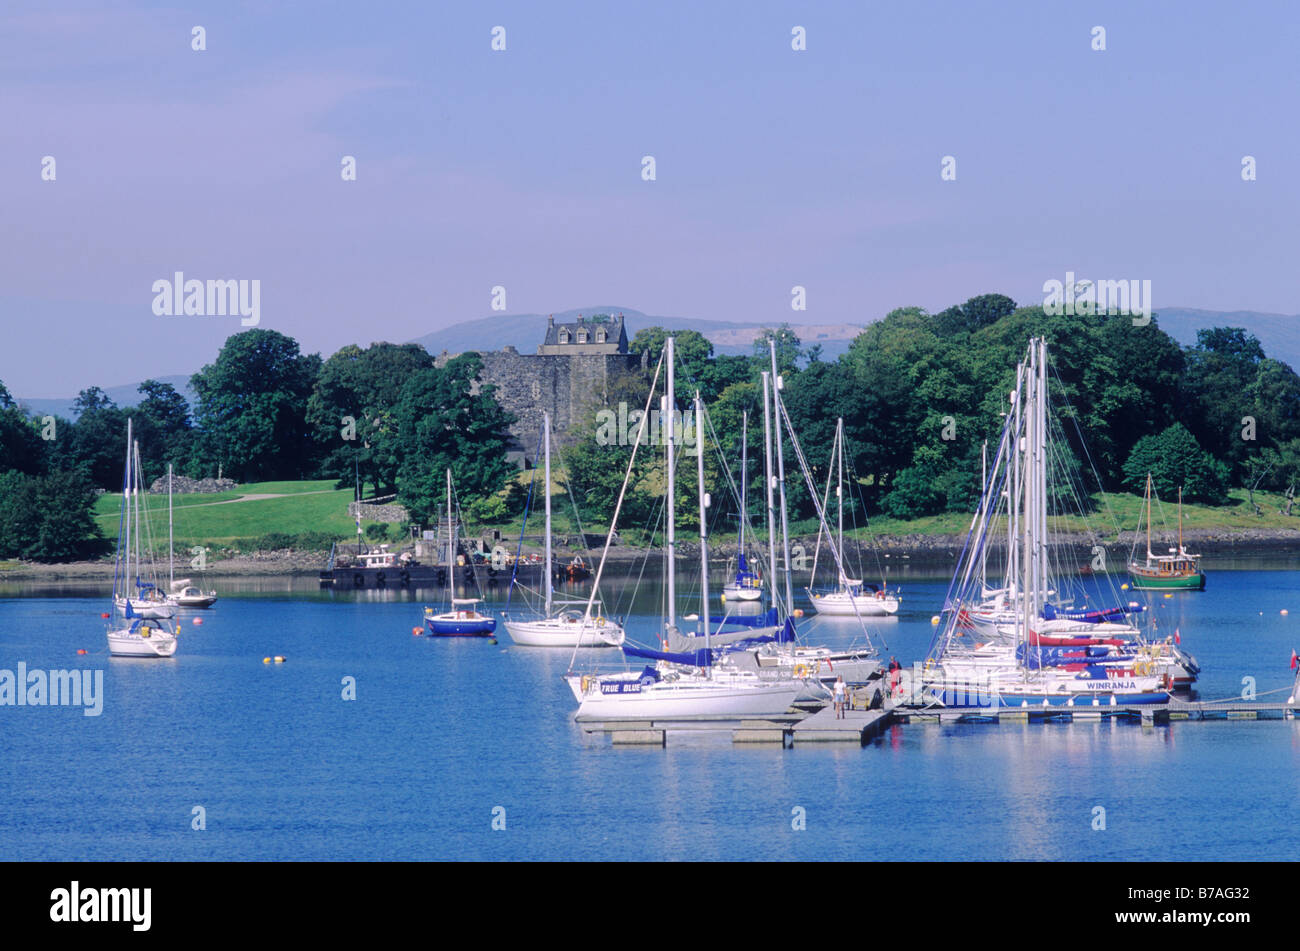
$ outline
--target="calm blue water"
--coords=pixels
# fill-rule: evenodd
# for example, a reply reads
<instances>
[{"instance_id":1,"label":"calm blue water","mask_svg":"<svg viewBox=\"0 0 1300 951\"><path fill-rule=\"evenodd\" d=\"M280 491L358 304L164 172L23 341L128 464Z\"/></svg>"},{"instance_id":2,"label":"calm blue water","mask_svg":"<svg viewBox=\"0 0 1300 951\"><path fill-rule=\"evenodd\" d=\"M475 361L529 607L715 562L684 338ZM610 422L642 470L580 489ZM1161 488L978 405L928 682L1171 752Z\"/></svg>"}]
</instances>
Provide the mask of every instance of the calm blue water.
<instances>
[{"instance_id":1,"label":"calm blue water","mask_svg":"<svg viewBox=\"0 0 1300 951\"><path fill-rule=\"evenodd\" d=\"M1300 851L1300 721L1181 723L1151 728L1129 723L899 726L868 747L734 748L728 738L670 736L668 749L613 749L604 737L588 738L571 723L575 705L561 678L569 652L529 650L478 640L434 640L410 635L423 602L325 595L277 582L273 591L228 592L199 627L185 624L180 654L170 662L109 659L102 645L106 595L0 599L0 667L105 669L105 711L96 719L69 708L0 707L0 860L498 859L1293 859ZM1208 591L1154 600L1162 628L1177 629L1203 665L1202 697L1236 696L1250 675L1261 693L1291 686L1290 650L1300 646L1300 588L1294 571L1211 571ZM945 582L905 583L905 617L873 627L905 664L923 655ZM843 644L854 637L852 623L824 627L815 642ZM341 700L344 676L357 678L357 700ZM206 808L206 831L190 829L195 805ZM1106 831L1091 830L1095 805L1106 808ZM505 808L505 831L491 830L494 807ZM793 808L806 810L806 830L792 830ZM284 665L262 665L267 654L287 655Z\"/></svg>"}]
</instances>

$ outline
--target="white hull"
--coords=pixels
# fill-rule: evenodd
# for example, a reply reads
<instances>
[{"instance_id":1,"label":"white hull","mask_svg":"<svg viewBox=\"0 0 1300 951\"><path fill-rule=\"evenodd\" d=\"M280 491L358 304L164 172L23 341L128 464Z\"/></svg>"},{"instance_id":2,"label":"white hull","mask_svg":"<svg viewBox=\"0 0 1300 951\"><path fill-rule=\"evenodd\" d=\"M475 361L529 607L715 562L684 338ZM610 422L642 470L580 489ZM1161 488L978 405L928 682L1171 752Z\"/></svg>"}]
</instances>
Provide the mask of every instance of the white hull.
<instances>
[{"instance_id":1,"label":"white hull","mask_svg":"<svg viewBox=\"0 0 1300 951\"><path fill-rule=\"evenodd\" d=\"M762 599L762 592L761 588L749 587L730 584L723 587L723 596L725 600L748 601L757 601Z\"/></svg>"},{"instance_id":2,"label":"white hull","mask_svg":"<svg viewBox=\"0 0 1300 951\"><path fill-rule=\"evenodd\" d=\"M897 614L901 603L897 598L890 596L880 598L865 594L855 596L840 592L812 596L812 604L819 614L831 616L887 616Z\"/></svg>"},{"instance_id":3,"label":"white hull","mask_svg":"<svg viewBox=\"0 0 1300 951\"><path fill-rule=\"evenodd\" d=\"M177 607L196 608L205 608L210 606L217 600L217 596L214 595L210 596L172 596L168 598L168 603Z\"/></svg>"},{"instance_id":4,"label":"white hull","mask_svg":"<svg viewBox=\"0 0 1300 951\"><path fill-rule=\"evenodd\" d=\"M148 637L122 629L108 632L107 638L111 656L169 657L177 650L177 640L175 636L164 631L154 629Z\"/></svg>"},{"instance_id":5,"label":"white hull","mask_svg":"<svg viewBox=\"0 0 1300 951\"><path fill-rule=\"evenodd\" d=\"M176 612L175 605L168 603L137 599L130 599L131 610L136 617L151 619L166 619L174 617ZM115 599L115 604L119 611L125 611L127 599L119 597Z\"/></svg>"},{"instance_id":6,"label":"white hull","mask_svg":"<svg viewBox=\"0 0 1300 951\"><path fill-rule=\"evenodd\" d=\"M614 678L583 677L571 676L566 679L580 704L576 720L628 720L727 719L781 715L786 713L804 686L801 682L789 680L768 682L742 675L725 676L719 672L715 680L689 674L673 680L641 685L632 692L608 693L601 688L616 683L630 687L638 684L635 674Z\"/></svg>"},{"instance_id":7,"label":"white hull","mask_svg":"<svg viewBox=\"0 0 1300 951\"><path fill-rule=\"evenodd\" d=\"M623 627L607 620L602 623L592 620L584 621L561 618L553 618L533 621L505 621L505 627L514 643L521 646L574 648L572 647L615 647L623 643L625 636Z\"/></svg>"}]
</instances>

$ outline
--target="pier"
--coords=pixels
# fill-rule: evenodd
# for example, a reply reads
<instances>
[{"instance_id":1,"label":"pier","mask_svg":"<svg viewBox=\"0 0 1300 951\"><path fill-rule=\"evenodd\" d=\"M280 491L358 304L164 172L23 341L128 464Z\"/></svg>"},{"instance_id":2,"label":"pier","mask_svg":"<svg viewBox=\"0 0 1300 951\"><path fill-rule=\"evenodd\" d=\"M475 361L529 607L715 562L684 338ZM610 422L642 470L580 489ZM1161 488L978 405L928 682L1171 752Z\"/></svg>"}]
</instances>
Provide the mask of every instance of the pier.
<instances>
[{"instance_id":1,"label":"pier","mask_svg":"<svg viewBox=\"0 0 1300 951\"><path fill-rule=\"evenodd\" d=\"M812 713L796 710L774 718L721 721L717 720L591 721L579 723L584 732L607 734L615 746L667 746L670 733L729 733L734 745L768 745L786 749L807 744L852 743L864 746L893 724L955 723L972 724L1093 722L1113 719L1150 725L1187 721L1254 721L1295 719L1300 703L1177 701L1155 705L1096 705L1016 707L936 707L891 705L873 708L860 704L846 711L845 718L837 718L831 705Z\"/></svg>"}]
</instances>

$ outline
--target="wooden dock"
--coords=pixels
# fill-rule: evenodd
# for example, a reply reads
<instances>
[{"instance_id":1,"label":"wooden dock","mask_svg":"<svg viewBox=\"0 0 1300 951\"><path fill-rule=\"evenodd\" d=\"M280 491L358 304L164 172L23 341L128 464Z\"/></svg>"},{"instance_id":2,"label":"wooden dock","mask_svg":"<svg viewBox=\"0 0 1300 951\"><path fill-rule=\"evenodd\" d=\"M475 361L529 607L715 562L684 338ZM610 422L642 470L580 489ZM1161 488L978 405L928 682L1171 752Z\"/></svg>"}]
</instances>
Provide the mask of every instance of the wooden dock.
<instances>
[{"instance_id":1,"label":"wooden dock","mask_svg":"<svg viewBox=\"0 0 1300 951\"><path fill-rule=\"evenodd\" d=\"M796 745L811 742L853 742L864 744L884 730L892 716L890 712L882 709L866 710L847 710L843 719L837 717L832 707L827 707L792 726L792 740Z\"/></svg>"}]
</instances>

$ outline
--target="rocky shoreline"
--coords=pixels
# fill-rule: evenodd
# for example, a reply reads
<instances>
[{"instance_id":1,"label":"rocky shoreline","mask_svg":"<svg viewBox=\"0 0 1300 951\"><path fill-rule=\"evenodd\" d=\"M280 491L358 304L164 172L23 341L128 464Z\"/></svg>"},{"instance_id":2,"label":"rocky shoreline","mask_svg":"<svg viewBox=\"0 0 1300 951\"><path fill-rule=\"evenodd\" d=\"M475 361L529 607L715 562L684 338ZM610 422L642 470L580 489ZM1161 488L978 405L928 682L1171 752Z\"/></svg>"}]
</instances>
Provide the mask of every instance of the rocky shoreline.
<instances>
[{"instance_id":1,"label":"rocky shoreline","mask_svg":"<svg viewBox=\"0 0 1300 951\"><path fill-rule=\"evenodd\" d=\"M851 541L849 555L855 563L871 564L877 551L882 558L906 560L910 565L952 569L966 541L965 536L908 534L875 536L876 549ZM1236 530L1187 530L1184 535L1184 545L1192 552L1211 556L1300 554L1300 527L1293 531L1254 529ZM280 550L246 554L210 562L202 577L206 579L276 576L314 576L326 566L327 552ZM111 579L115 565L111 558L94 561L50 564L33 562L0 563L0 581L61 581ZM1118 539L1106 541L1107 557L1112 566L1123 563L1135 541L1143 541L1135 533L1125 532ZM1092 559L1094 541L1083 534L1066 537L1082 566ZM610 562L623 565L644 558L644 549L628 547L610 548ZM710 545L711 560L734 558L737 552L734 542ZM797 558L800 553L795 546L802 546L804 556L810 559L816 544L815 536L792 539L792 552ZM684 540L677 545L680 559L697 555L698 545ZM600 547L580 553L591 565L601 557ZM196 577L193 569L177 567L177 577ZM567 549L559 558L571 559L576 552ZM1001 546L995 544L992 551L996 555Z\"/></svg>"}]
</instances>

